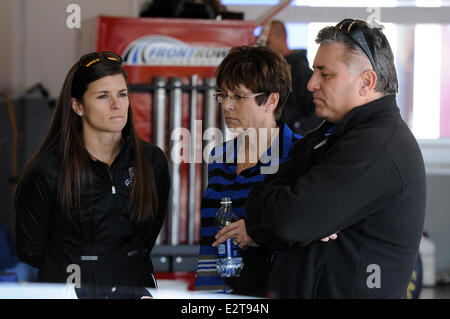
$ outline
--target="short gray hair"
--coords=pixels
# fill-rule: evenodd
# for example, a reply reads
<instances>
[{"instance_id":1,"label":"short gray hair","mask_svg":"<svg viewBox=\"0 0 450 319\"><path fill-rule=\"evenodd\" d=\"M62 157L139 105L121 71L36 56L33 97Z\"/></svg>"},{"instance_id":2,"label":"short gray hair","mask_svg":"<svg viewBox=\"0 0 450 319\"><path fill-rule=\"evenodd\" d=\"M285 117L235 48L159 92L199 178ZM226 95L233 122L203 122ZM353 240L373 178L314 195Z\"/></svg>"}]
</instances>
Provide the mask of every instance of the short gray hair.
<instances>
[{"instance_id":1,"label":"short gray hair","mask_svg":"<svg viewBox=\"0 0 450 319\"><path fill-rule=\"evenodd\" d=\"M398 83L393 54L389 43L382 31L383 26L379 25L373 27L369 26L364 20L354 20L363 33L375 61L376 67L375 71L377 75L376 91L386 94L394 94L398 93ZM316 38L316 43L321 44L332 43L337 41L342 42L350 53L366 56L363 50L347 35L334 26L329 26L320 30ZM349 66L353 61L346 61Z\"/></svg>"}]
</instances>

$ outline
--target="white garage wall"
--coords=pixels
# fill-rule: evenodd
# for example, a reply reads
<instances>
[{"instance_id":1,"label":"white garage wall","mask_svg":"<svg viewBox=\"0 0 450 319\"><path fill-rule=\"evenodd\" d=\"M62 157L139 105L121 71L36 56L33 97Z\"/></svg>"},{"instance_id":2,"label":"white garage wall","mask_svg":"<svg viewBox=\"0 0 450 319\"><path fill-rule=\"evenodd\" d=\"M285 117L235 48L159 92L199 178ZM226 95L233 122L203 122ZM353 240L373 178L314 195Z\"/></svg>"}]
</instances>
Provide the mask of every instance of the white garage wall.
<instances>
[{"instance_id":1,"label":"white garage wall","mask_svg":"<svg viewBox=\"0 0 450 319\"><path fill-rule=\"evenodd\" d=\"M40 82L50 91L52 97L57 97L66 73L75 60L77 51L75 47L79 29L71 29L67 27L66 22L69 13L65 12L68 5L74 3L80 6L81 12L81 29L84 21L100 15L119 16L137 16L142 0L44 0L1 0L0 5L0 44L2 48L0 52L0 90L6 91L14 96L22 94L24 90Z\"/></svg>"}]
</instances>

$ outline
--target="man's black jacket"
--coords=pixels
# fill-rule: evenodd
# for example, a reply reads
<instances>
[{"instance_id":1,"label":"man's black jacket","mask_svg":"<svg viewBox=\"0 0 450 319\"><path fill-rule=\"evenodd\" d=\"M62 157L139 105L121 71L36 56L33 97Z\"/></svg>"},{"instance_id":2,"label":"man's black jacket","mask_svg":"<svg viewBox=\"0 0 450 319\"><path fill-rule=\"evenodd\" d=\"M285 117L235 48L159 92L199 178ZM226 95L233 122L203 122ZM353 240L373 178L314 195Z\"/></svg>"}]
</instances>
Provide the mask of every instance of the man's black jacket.
<instances>
[{"instance_id":1,"label":"man's black jacket","mask_svg":"<svg viewBox=\"0 0 450 319\"><path fill-rule=\"evenodd\" d=\"M416 259L424 224L426 193L424 164L417 142L400 115L393 95L389 95L352 110L334 129L329 137L324 139L333 124L325 122L294 145L290 160L280 167L278 173L268 178L261 184L253 188L246 205L246 224L248 233L256 243L269 248L278 248L278 253L275 259L269 285L270 293L276 297L305 298L404 298ZM324 243L320 239L340 230L337 240Z\"/></svg>"}]
</instances>

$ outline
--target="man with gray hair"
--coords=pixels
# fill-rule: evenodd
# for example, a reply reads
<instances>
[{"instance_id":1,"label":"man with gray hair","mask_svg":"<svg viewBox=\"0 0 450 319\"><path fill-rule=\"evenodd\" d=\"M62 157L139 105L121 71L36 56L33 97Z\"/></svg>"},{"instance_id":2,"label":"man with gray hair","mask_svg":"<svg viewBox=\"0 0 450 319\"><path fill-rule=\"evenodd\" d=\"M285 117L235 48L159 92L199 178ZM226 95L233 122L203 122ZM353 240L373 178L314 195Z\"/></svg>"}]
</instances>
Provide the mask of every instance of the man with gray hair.
<instances>
[{"instance_id":1,"label":"man with gray hair","mask_svg":"<svg viewBox=\"0 0 450 319\"><path fill-rule=\"evenodd\" d=\"M319 32L316 42L320 44L313 65L314 73L306 87L313 93L316 114L327 121L296 143L291 151L291 158L272 176L253 188L245 207L247 234L261 247L277 248L278 252L274 260L269 286L269 296L283 298L405 298L409 281L415 265L424 223L426 194L424 163L417 142L400 115L396 102L398 86L392 50L380 27L371 28L365 21L346 19L335 26L326 27ZM337 232L337 239L324 243L320 239Z\"/></svg>"}]
</instances>

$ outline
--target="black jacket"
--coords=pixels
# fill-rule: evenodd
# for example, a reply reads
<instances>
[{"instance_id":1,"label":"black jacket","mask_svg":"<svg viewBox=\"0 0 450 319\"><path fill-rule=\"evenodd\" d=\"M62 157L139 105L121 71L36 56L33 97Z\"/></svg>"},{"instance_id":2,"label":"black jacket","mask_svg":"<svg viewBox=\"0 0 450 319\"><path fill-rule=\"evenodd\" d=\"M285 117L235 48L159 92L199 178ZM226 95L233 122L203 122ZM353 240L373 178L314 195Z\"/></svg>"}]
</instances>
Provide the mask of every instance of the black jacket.
<instances>
[{"instance_id":1,"label":"black jacket","mask_svg":"<svg viewBox=\"0 0 450 319\"><path fill-rule=\"evenodd\" d=\"M99 161L91 160L92 176L92 188L82 188L81 201L82 209L81 216L78 212L65 217L56 211L56 198L59 172L59 164L56 156L48 153L39 159L24 178L21 188L17 190L15 202L17 216L16 222L17 254L21 260L39 269L38 280L42 282L55 282L66 283L69 275L74 274L74 269L68 265L80 266L81 286L90 288L81 292L83 297L107 297L113 287L153 287L152 273L153 269L149 256L162 225L166 212L170 181L166 156L158 147L145 143L154 176L159 205L156 215L147 231L138 231L134 222L130 221L130 188L135 174L132 169L134 161L131 150L131 138L127 138L120 153L110 167Z\"/></svg>"},{"instance_id":2,"label":"black jacket","mask_svg":"<svg viewBox=\"0 0 450 319\"><path fill-rule=\"evenodd\" d=\"M407 126L401 118L395 102L395 96L390 95L354 109L335 128L324 145L324 135L334 125L326 121L320 128L309 133L293 147L291 157L274 176L270 177L262 184L253 188L246 206L246 222L248 234L259 244L279 248L268 287L274 297L328 298L404 298L416 260L424 222L426 194L424 164L418 144ZM337 240L324 243L320 239L340 230Z\"/></svg>"}]
</instances>

